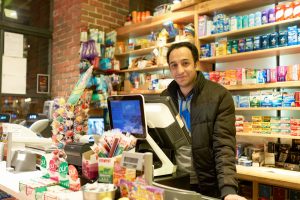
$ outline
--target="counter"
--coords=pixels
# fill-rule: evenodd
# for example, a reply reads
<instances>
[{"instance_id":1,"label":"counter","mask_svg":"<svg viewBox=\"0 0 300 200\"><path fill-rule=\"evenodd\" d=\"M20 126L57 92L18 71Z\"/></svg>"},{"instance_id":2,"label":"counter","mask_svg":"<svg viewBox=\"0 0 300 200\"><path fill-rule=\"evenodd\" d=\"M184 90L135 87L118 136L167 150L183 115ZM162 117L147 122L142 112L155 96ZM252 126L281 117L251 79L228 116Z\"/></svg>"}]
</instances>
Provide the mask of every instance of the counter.
<instances>
[{"instance_id":1,"label":"counter","mask_svg":"<svg viewBox=\"0 0 300 200\"><path fill-rule=\"evenodd\" d=\"M274 168L266 167L249 167L238 165L237 166L237 177L238 179L251 181L253 182L253 200L258 199L258 185L259 183L271 185L276 186L293 189L300 190L300 172L287 170L283 169Z\"/></svg>"}]
</instances>

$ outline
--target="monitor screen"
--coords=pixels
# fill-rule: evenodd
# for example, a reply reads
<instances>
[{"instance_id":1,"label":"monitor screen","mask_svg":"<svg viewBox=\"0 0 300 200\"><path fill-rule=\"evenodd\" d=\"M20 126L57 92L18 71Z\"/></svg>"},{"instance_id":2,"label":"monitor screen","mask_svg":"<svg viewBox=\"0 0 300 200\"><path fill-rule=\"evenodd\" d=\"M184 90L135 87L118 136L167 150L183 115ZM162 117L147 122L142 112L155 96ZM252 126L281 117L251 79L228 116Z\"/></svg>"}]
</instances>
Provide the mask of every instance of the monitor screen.
<instances>
[{"instance_id":1,"label":"monitor screen","mask_svg":"<svg viewBox=\"0 0 300 200\"><path fill-rule=\"evenodd\" d=\"M28 114L27 119L28 120L32 121L33 120L37 120L38 119L38 115L36 114Z\"/></svg>"},{"instance_id":2,"label":"monitor screen","mask_svg":"<svg viewBox=\"0 0 300 200\"><path fill-rule=\"evenodd\" d=\"M0 116L0 122L5 122L9 123L11 118L11 115L9 114L5 114L1 113Z\"/></svg>"},{"instance_id":3,"label":"monitor screen","mask_svg":"<svg viewBox=\"0 0 300 200\"><path fill-rule=\"evenodd\" d=\"M142 95L137 95L123 96L110 96L108 99L108 107L109 111L110 123L112 129L119 129L123 132L128 132L139 138L146 138L147 128L145 124L144 105L144 100Z\"/></svg>"},{"instance_id":4,"label":"monitor screen","mask_svg":"<svg viewBox=\"0 0 300 200\"><path fill-rule=\"evenodd\" d=\"M88 120L88 135L94 135L94 134L98 135L102 135L104 132L104 118L100 117L89 117Z\"/></svg>"}]
</instances>

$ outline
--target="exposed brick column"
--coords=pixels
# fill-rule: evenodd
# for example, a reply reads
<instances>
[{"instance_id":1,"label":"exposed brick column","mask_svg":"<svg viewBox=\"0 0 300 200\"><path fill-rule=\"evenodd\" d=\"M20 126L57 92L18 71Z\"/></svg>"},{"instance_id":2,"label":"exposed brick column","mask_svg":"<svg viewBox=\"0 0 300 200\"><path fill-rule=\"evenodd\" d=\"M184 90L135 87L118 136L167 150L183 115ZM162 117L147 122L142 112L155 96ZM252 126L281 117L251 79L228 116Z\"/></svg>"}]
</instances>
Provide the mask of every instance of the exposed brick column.
<instances>
[{"instance_id":1,"label":"exposed brick column","mask_svg":"<svg viewBox=\"0 0 300 200\"><path fill-rule=\"evenodd\" d=\"M129 0L54 0L53 23L52 66L52 78L51 82L52 86L52 96L53 98L58 96L67 97L69 96L79 77L78 65L80 61L79 55L80 41L80 31L82 27L94 28L98 28L99 30L107 32L123 25L129 10Z\"/></svg>"}]
</instances>

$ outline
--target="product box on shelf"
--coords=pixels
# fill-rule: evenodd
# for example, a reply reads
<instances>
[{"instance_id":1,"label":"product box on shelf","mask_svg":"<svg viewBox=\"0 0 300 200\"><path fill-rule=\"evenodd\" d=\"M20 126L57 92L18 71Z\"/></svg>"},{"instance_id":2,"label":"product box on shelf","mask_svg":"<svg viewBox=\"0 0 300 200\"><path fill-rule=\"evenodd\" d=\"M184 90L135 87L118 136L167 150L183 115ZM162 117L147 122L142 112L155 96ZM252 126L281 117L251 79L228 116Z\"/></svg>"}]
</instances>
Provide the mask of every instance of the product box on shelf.
<instances>
[{"instance_id":1,"label":"product box on shelf","mask_svg":"<svg viewBox=\"0 0 300 200\"><path fill-rule=\"evenodd\" d=\"M272 103L273 107L282 107L282 100L283 102L282 94L279 92L273 92L273 94Z\"/></svg>"},{"instance_id":2,"label":"product box on shelf","mask_svg":"<svg viewBox=\"0 0 300 200\"><path fill-rule=\"evenodd\" d=\"M262 92L261 96L261 100L260 105L262 107L272 107L272 99L273 95L272 97L272 92Z\"/></svg>"},{"instance_id":3,"label":"product box on shelf","mask_svg":"<svg viewBox=\"0 0 300 200\"><path fill-rule=\"evenodd\" d=\"M298 37L297 39L298 35L297 30L297 26L291 26L289 27L288 28L288 46L295 45L297 45L298 41Z\"/></svg>"},{"instance_id":4,"label":"product box on shelf","mask_svg":"<svg viewBox=\"0 0 300 200\"><path fill-rule=\"evenodd\" d=\"M250 107L260 107L261 97L260 92L250 92L250 99L249 97L250 103Z\"/></svg>"},{"instance_id":5,"label":"product box on shelf","mask_svg":"<svg viewBox=\"0 0 300 200\"><path fill-rule=\"evenodd\" d=\"M288 33L287 30L284 30L279 32L278 41L278 46L281 47L287 46L288 37Z\"/></svg>"},{"instance_id":6,"label":"product box on shelf","mask_svg":"<svg viewBox=\"0 0 300 200\"><path fill-rule=\"evenodd\" d=\"M294 93L290 93L284 92L283 95L283 101L282 106L285 107L293 107L295 106L295 102Z\"/></svg>"},{"instance_id":7,"label":"product box on shelf","mask_svg":"<svg viewBox=\"0 0 300 200\"><path fill-rule=\"evenodd\" d=\"M250 107L250 101L249 96L239 96L239 107L242 107L240 108L245 107Z\"/></svg>"},{"instance_id":8,"label":"product box on shelf","mask_svg":"<svg viewBox=\"0 0 300 200\"><path fill-rule=\"evenodd\" d=\"M278 33L276 32L274 32L270 34L269 41L270 39L269 44L269 48L274 48L278 47Z\"/></svg>"},{"instance_id":9,"label":"product box on shelf","mask_svg":"<svg viewBox=\"0 0 300 200\"><path fill-rule=\"evenodd\" d=\"M207 32L207 23L209 19L210 18L206 15L202 15L204 16L199 16L198 19L198 31L199 37L203 36L208 35Z\"/></svg>"},{"instance_id":10,"label":"product box on shelf","mask_svg":"<svg viewBox=\"0 0 300 200\"><path fill-rule=\"evenodd\" d=\"M287 66L278 66L277 69L277 80L278 82L282 82L286 81L287 70Z\"/></svg>"},{"instance_id":11,"label":"product box on shelf","mask_svg":"<svg viewBox=\"0 0 300 200\"><path fill-rule=\"evenodd\" d=\"M299 64L295 64L297 65L293 65L287 66L286 81L297 81L299 77L298 76L298 72L300 69Z\"/></svg>"}]
</instances>

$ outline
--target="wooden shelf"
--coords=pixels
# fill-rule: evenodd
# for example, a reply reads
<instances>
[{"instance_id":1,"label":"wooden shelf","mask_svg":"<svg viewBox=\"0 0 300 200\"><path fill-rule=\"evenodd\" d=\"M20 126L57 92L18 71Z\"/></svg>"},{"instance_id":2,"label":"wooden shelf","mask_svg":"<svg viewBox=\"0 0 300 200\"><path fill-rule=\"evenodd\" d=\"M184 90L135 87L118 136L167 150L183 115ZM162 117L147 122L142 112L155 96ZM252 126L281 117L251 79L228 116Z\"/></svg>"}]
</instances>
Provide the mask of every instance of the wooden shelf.
<instances>
[{"instance_id":1,"label":"wooden shelf","mask_svg":"<svg viewBox=\"0 0 300 200\"><path fill-rule=\"evenodd\" d=\"M179 24L184 23L188 23L193 22L194 18L194 11L179 11L177 12L173 12L169 13L159 16L152 17L147 19L142 22L129 25L121 27L116 29L118 38L120 39L124 38L133 37L150 34L153 31L157 31L157 30L162 28L164 22L168 21L172 21L175 23Z\"/></svg>"},{"instance_id":2,"label":"wooden shelf","mask_svg":"<svg viewBox=\"0 0 300 200\"><path fill-rule=\"evenodd\" d=\"M273 138L278 138L293 139L300 139L300 136L295 136L284 134L276 134L270 133L272 134L253 133L241 132L237 132L236 135L239 136L255 137Z\"/></svg>"},{"instance_id":3,"label":"wooden shelf","mask_svg":"<svg viewBox=\"0 0 300 200\"><path fill-rule=\"evenodd\" d=\"M156 47L157 49L157 46L153 46L151 47L145 48L131 51L123 53L117 54L115 54L116 57L125 56L138 56L148 54L152 52Z\"/></svg>"},{"instance_id":4,"label":"wooden shelf","mask_svg":"<svg viewBox=\"0 0 300 200\"><path fill-rule=\"evenodd\" d=\"M150 66L152 67L147 67L140 69L134 69L120 70L119 73L134 72L149 71L163 70L166 69L168 70L169 69L168 66L164 66L160 67L156 66Z\"/></svg>"},{"instance_id":5,"label":"wooden shelf","mask_svg":"<svg viewBox=\"0 0 300 200\"><path fill-rule=\"evenodd\" d=\"M135 89L137 90L125 91L118 91L119 96L120 95L135 94L162 94L160 93L164 90L143 90Z\"/></svg>"},{"instance_id":6,"label":"wooden shelf","mask_svg":"<svg viewBox=\"0 0 300 200\"><path fill-rule=\"evenodd\" d=\"M273 111L280 110L284 111L282 110L291 111L299 111L300 109L300 107L249 107L247 108L235 108L236 111Z\"/></svg>"},{"instance_id":7,"label":"wooden shelf","mask_svg":"<svg viewBox=\"0 0 300 200\"><path fill-rule=\"evenodd\" d=\"M200 62L211 63L226 62L230 62L242 60L252 59L266 57L279 55L292 54L300 53L300 45L294 45L296 46L291 46L275 48L268 49L255 51L241 53L233 54L228 55L211 57L205 58L199 58Z\"/></svg>"},{"instance_id":8,"label":"wooden shelf","mask_svg":"<svg viewBox=\"0 0 300 200\"><path fill-rule=\"evenodd\" d=\"M172 11L175 11L184 10L182 9L186 10L187 8L192 7L192 9L193 9L192 5L193 6L198 3L205 1L206 0L187 0L183 1L180 3L178 3L174 5L173 4Z\"/></svg>"},{"instance_id":9,"label":"wooden shelf","mask_svg":"<svg viewBox=\"0 0 300 200\"><path fill-rule=\"evenodd\" d=\"M244 10L249 10L253 8L257 8L263 6L276 3L283 0L265 0L261 1L257 0L258 1L248 0L226 0L222 1L218 0L209 0L211 1L207 1L197 4L195 7L196 13L200 15L209 15L213 16L217 10L218 13L228 13L232 14L236 12L240 12Z\"/></svg>"},{"instance_id":10,"label":"wooden shelf","mask_svg":"<svg viewBox=\"0 0 300 200\"><path fill-rule=\"evenodd\" d=\"M115 54L116 57L123 56L136 56L148 54L152 52L155 48L159 48L160 47L156 45L151 47L135 50L123 53L117 54ZM165 44L164 47L168 47L172 45L173 44L174 44L182 42L189 42L194 43L194 40L193 40L185 39L187 40L183 40L170 43Z\"/></svg>"},{"instance_id":11,"label":"wooden shelf","mask_svg":"<svg viewBox=\"0 0 300 200\"><path fill-rule=\"evenodd\" d=\"M216 40L214 39L225 37L230 37L239 35L240 36L243 34L254 33L263 30L270 29L275 27L279 27L283 25L287 25L295 23L300 21L300 18L293 18L295 19L291 19L277 22L273 23L270 23L259 26L246 28L233 31L226 32L222 33L214 34L207 36L199 37L199 40L207 42L211 42Z\"/></svg>"},{"instance_id":12,"label":"wooden shelf","mask_svg":"<svg viewBox=\"0 0 300 200\"><path fill-rule=\"evenodd\" d=\"M299 190L300 188L300 181L299 183L300 176L300 172L282 169L275 168L261 167L249 167L238 165L236 165L237 171L237 178L239 179L257 182L266 184L279 186L282 187L295 189Z\"/></svg>"},{"instance_id":13,"label":"wooden shelf","mask_svg":"<svg viewBox=\"0 0 300 200\"><path fill-rule=\"evenodd\" d=\"M106 74L120 73L122 71L120 70L112 70L110 69L108 70L94 69L92 73L94 74L92 75Z\"/></svg>"},{"instance_id":14,"label":"wooden shelf","mask_svg":"<svg viewBox=\"0 0 300 200\"><path fill-rule=\"evenodd\" d=\"M249 90L262 89L279 88L295 88L300 87L300 81L287 81L285 82L268 83L260 84L253 84L235 85L224 85L225 88L231 91L244 90Z\"/></svg>"}]
</instances>

